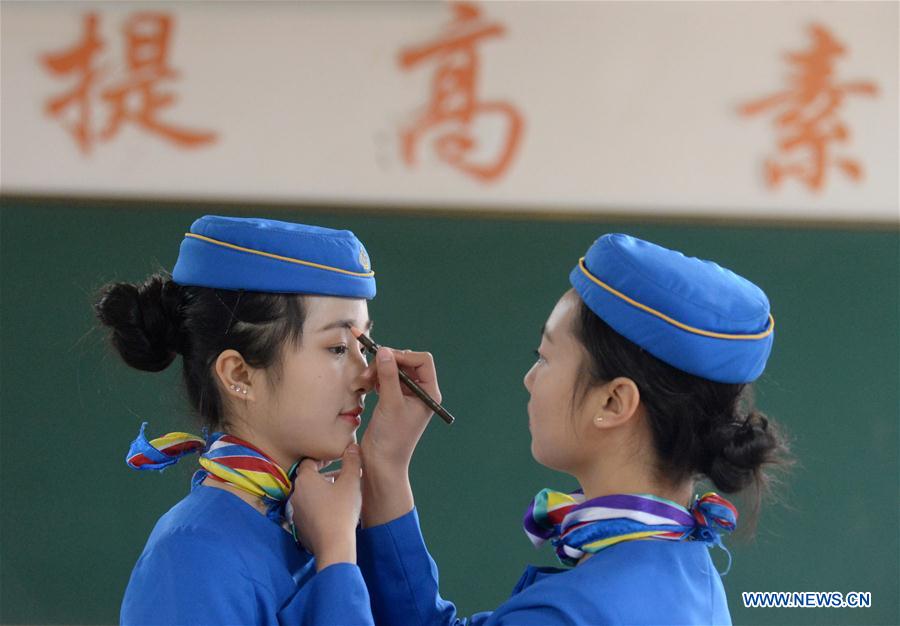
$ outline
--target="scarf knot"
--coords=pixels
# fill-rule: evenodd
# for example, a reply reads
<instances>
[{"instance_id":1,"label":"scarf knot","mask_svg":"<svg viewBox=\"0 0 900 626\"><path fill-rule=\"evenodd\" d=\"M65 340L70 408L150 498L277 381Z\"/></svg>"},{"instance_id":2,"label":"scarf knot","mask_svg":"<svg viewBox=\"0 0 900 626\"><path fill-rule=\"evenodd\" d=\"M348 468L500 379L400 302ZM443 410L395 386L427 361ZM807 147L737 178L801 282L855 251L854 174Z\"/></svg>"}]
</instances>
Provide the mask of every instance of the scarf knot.
<instances>
[{"instance_id":1,"label":"scarf knot","mask_svg":"<svg viewBox=\"0 0 900 626\"><path fill-rule=\"evenodd\" d=\"M297 463L287 472L265 453L251 444L227 433L217 432L203 438L189 433L173 432L148 441L145 433L146 421L141 426L138 436L131 444L126 457L126 464L136 470L150 470L161 471L176 463L184 456L197 452L201 453L198 460L201 467L192 477L192 489L196 488L208 477L230 485L260 498L266 505L267 517L280 525L285 518L290 518L290 504L288 500L293 490L293 480Z\"/></svg>"},{"instance_id":2,"label":"scarf knot","mask_svg":"<svg viewBox=\"0 0 900 626\"><path fill-rule=\"evenodd\" d=\"M580 490L570 494L544 489L534 498L524 518L525 533L536 547L549 540L562 564L573 566L587 553L595 553L621 542L648 539L675 541L697 541L707 545L720 547L728 554L729 563L723 575L730 569L731 557L722 542L721 535L735 530L738 513L732 504L717 494L709 492L695 499L690 510L669 500L648 494L618 494L603 496L586 501Z\"/></svg>"}]
</instances>

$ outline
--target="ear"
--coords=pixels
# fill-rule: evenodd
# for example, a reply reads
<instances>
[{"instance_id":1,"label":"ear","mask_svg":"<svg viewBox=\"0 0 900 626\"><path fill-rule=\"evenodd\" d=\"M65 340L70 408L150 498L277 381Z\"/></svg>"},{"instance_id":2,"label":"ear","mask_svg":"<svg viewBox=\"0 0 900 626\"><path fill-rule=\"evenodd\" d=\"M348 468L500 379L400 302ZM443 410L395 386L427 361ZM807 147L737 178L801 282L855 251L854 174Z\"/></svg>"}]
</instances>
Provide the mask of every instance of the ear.
<instances>
[{"instance_id":1,"label":"ear","mask_svg":"<svg viewBox=\"0 0 900 626\"><path fill-rule=\"evenodd\" d=\"M232 349L228 349L220 353L214 365L215 374L226 397L243 400L254 400L254 388L252 384L253 375L255 370L247 364L240 353Z\"/></svg>"},{"instance_id":2,"label":"ear","mask_svg":"<svg viewBox=\"0 0 900 626\"><path fill-rule=\"evenodd\" d=\"M607 428L621 425L629 420L637 413L640 402L640 391L632 379L624 377L618 377L592 391L591 406L595 407L593 418L593 426L597 428Z\"/></svg>"}]
</instances>

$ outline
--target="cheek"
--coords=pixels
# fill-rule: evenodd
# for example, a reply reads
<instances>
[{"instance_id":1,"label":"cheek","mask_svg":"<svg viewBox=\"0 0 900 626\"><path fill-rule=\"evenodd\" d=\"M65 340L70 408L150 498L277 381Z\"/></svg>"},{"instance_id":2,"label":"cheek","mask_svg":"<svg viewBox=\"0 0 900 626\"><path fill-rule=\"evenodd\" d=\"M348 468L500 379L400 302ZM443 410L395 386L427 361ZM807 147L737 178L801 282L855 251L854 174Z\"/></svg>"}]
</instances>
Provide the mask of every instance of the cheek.
<instances>
[{"instance_id":1,"label":"cheek","mask_svg":"<svg viewBox=\"0 0 900 626\"><path fill-rule=\"evenodd\" d=\"M326 410L330 414L332 408L337 409L334 405L339 396L336 392L334 380L322 375L317 375L306 378L293 387L289 393L293 396L291 404L295 411L311 419L322 421Z\"/></svg>"},{"instance_id":2,"label":"cheek","mask_svg":"<svg viewBox=\"0 0 900 626\"><path fill-rule=\"evenodd\" d=\"M561 400L561 388L556 377L555 378L551 372L545 371L538 376L534 380L532 392L532 401L546 414L545 417L559 417L559 413L563 404Z\"/></svg>"},{"instance_id":3,"label":"cheek","mask_svg":"<svg viewBox=\"0 0 900 626\"><path fill-rule=\"evenodd\" d=\"M538 427L532 429L531 453L535 460L546 467L556 470L563 466L567 448L566 439L562 435L560 428L561 424L546 421Z\"/></svg>"},{"instance_id":4,"label":"cheek","mask_svg":"<svg viewBox=\"0 0 900 626\"><path fill-rule=\"evenodd\" d=\"M530 403L530 420L533 444L538 447L545 448L554 447L559 436L559 428L561 417L556 399L552 394L552 389L542 388L538 385L532 395Z\"/></svg>"},{"instance_id":5,"label":"cheek","mask_svg":"<svg viewBox=\"0 0 900 626\"><path fill-rule=\"evenodd\" d=\"M550 376L536 379L530 402L531 416L532 454L537 461L555 470L565 465L565 460L577 442L578 435L573 431L573 417L570 413L571 389L559 384L554 378Z\"/></svg>"},{"instance_id":6,"label":"cheek","mask_svg":"<svg viewBox=\"0 0 900 626\"><path fill-rule=\"evenodd\" d=\"M336 385L336 366L332 359L328 358L327 353L324 355L315 354L304 359L302 363L298 364L293 368L289 381L289 389L303 390L306 397L315 397L322 394L322 392Z\"/></svg>"},{"instance_id":7,"label":"cheek","mask_svg":"<svg viewBox=\"0 0 900 626\"><path fill-rule=\"evenodd\" d=\"M336 384L333 373L327 370L327 364L320 364L317 368L315 362L307 364L302 367L294 367L290 372L286 374L281 384L279 413L293 423L300 423L308 425L312 422L323 422L323 414L326 410L331 413L330 407L334 404L336 396L335 390Z\"/></svg>"}]
</instances>

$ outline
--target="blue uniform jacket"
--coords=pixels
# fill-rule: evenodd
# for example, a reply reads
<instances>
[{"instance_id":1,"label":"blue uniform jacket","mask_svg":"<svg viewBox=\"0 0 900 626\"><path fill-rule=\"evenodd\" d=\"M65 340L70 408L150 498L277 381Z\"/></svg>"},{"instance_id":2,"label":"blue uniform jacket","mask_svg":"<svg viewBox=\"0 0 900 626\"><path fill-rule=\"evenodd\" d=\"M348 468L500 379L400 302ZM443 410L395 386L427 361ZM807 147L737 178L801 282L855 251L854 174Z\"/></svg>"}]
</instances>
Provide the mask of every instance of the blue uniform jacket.
<instances>
[{"instance_id":1,"label":"blue uniform jacket","mask_svg":"<svg viewBox=\"0 0 900 626\"><path fill-rule=\"evenodd\" d=\"M133 571L122 603L120 619L122 625L215 624L325 626L355 626L373 624L368 594L358 566L350 564L334 564L317 573L314 558L298 547L287 532L234 495L218 488L199 486L158 520Z\"/></svg>"},{"instance_id":2,"label":"blue uniform jacket","mask_svg":"<svg viewBox=\"0 0 900 626\"><path fill-rule=\"evenodd\" d=\"M596 626L610 624L692 624L731 625L723 586L705 545L701 543L649 540L624 542L605 549L576 567L568 569L528 567L506 602L493 612L478 613L469 618L458 617L456 607L439 596L437 567L426 549L415 509L406 515L386 524L362 530L358 534L359 564L368 587L376 624L386 626L566 626Z\"/></svg>"}]
</instances>

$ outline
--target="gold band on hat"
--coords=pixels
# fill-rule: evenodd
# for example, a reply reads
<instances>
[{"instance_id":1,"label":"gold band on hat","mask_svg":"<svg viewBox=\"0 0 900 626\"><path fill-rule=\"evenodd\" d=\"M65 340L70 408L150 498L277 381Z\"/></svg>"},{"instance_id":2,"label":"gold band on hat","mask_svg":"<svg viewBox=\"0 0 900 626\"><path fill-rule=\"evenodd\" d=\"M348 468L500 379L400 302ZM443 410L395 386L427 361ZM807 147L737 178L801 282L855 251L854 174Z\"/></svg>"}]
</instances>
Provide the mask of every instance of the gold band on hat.
<instances>
[{"instance_id":1,"label":"gold band on hat","mask_svg":"<svg viewBox=\"0 0 900 626\"><path fill-rule=\"evenodd\" d=\"M772 315L768 315L768 328L760 333L749 335L718 333L697 328L678 321L648 306L636 301L603 282L589 272L584 262L584 257L580 257L578 264L581 270L590 280L610 293L636 307L659 318L668 323L688 332L713 338L735 340L755 340L764 338L770 335L774 329L774 319Z\"/></svg>"},{"instance_id":2,"label":"gold band on hat","mask_svg":"<svg viewBox=\"0 0 900 626\"><path fill-rule=\"evenodd\" d=\"M344 274L366 278L374 276L374 271L369 271L364 273L351 271L343 269L279 255L262 251L246 248L193 233L185 233L185 236L197 239L217 245L230 248L244 252L263 256L279 260Z\"/></svg>"}]
</instances>

